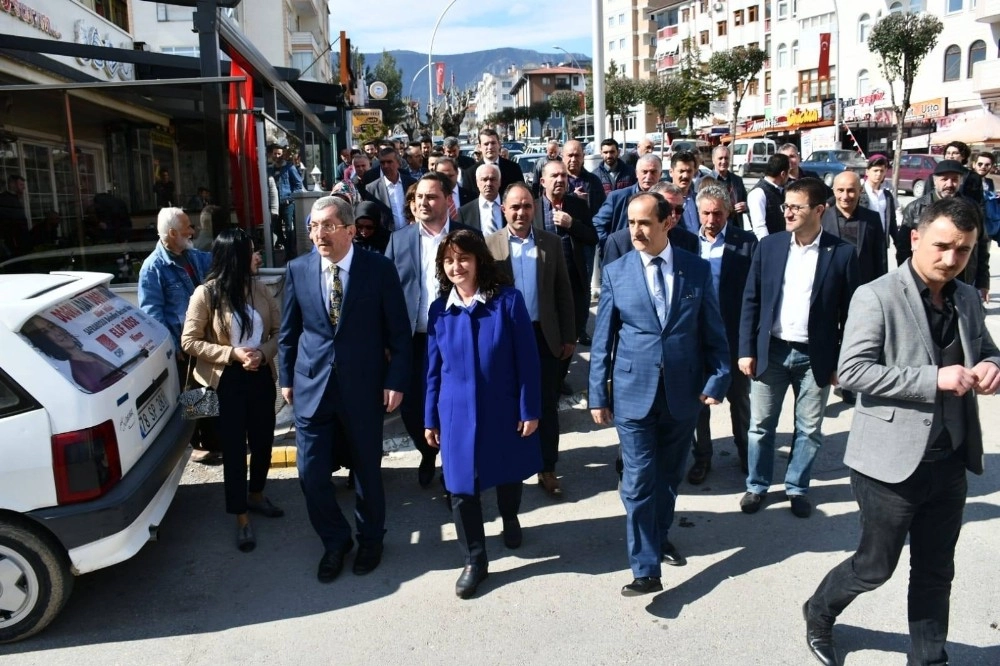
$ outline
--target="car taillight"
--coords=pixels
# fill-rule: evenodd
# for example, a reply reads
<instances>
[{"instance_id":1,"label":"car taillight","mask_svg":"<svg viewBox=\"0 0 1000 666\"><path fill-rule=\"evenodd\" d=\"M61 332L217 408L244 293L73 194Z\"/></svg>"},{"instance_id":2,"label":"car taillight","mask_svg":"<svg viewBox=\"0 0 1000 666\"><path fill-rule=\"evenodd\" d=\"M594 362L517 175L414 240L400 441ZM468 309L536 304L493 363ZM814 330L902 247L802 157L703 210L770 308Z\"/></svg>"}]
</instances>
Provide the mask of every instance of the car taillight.
<instances>
[{"instance_id":1,"label":"car taillight","mask_svg":"<svg viewBox=\"0 0 1000 666\"><path fill-rule=\"evenodd\" d=\"M53 468L58 502L61 505L90 500L101 496L121 479L122 473L116 434L113 422L109 420L94 427L52 435Z\"/></svg>"}]
</instances>

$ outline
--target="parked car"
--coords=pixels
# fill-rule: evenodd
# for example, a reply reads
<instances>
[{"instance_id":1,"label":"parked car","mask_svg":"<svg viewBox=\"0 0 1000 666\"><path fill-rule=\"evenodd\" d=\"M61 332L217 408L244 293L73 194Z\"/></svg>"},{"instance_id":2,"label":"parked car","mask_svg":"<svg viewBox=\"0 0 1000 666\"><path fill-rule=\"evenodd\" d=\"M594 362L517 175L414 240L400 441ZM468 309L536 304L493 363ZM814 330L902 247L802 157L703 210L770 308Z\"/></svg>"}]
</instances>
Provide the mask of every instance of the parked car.
<instances>
[{"instance_id":1,"label":"parked car","mask_svg":"<svg viewBox=\"0 0 1000 666\"><path fill-rule=\"evenodd\" d=\"M518 150L523 152L525 149L525 145L523 142L515 141L507 141L500 144L505 148L509 150Z\"/></svg>"},{"instance_id":2,"label":"parked car","mask_svg":"<svg viewBox=\"0 0 1000 666\"><path fill-rule=\"evenodd\" d=\"M832 187L834 178L843 171L855 171L860 177L864 177L867 169L867 163L852 150L824 150L812 152L809 158L799 163L800 169L808 170L818 174L827 186Z\"/></svg>"},{"instance_id":3,"label":"parked car","mask_svg":"<svg viewBox=\"0 0 1000 666\"><path fill-rule=\"evenodd\" d=\"M0 644L23 639L43 629L58 615L71 593L74 577L132 558L155 534L173 498L187 462L193 422L184 420L178 407L179 379L173 342L163 326L110 290L111 276L94 272L0 275L0 486Z\"/></svg>"},{"instance_id":4,"label":"parked car","mask_svg":"<svg viewBox=\"0 0 1000 666\"><path fill-rule=\"evenodd\" d=\"M516 156L513 161L521 168L526 185L533 186L534 182L534 169L536 162L540 159L547 159L546 153L524 153Z\"/></svg>"},{"instance_id":5,"label":"parked car","mask_svg":"<svg viewBox=\"0 0 1000 666\"><path fill-rule=\"evenodd\" d=\"M901 155L900 160L900 165L898 185L899 189L912 193L915 198L925 195L927 178L932 174L938 164L944 156L921 154ZM890 172L885 177L890 181L892 176Z\"/></svg>"},{"instance_id":6,"label":"parked car","mask_svg":"<svg viewBox=\"0 0 1000 666\"><path fill-rule=\"evenodd\" d=\"M763 138L737 139L731 146L732 155L730 169L740 177L747 177L753 175L762 175L769 159L776 153L777 145L772 139Z\"/></svg>"},{"instance_id":7,"label":"parked car","mask_svg":"<svg viewBox=\"0 0 1000 666\"><path fill-rule=\"evenodd\" d=\"M112 275L111 282L116 285L138 282L138 275L142 262L155 248L158 241L151 240L125 243L98 243L80 246L76 245L36 252L11 259L0 263L0 273L48 273L54 271L86 271L108 273Z\"/></svg>"}]
</instances>

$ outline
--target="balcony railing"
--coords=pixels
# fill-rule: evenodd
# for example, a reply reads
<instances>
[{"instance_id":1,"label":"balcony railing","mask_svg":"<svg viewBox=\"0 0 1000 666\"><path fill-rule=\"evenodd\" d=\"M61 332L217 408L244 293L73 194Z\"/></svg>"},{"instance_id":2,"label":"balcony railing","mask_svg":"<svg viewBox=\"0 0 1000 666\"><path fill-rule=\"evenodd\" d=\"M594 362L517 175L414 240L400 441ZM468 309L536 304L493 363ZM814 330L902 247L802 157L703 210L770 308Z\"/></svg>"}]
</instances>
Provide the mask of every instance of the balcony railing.
<instances>
[{"instance_id":1,"label":"balcony railing","mask_svg":"<svg viewBox=\"0 0 1000 666\"><path fill-rule=\"evenodd\" d=\"M659 70L671 68L676 66L678 60L677 56L669 55L659 57L657 60L657 69Z\"/></svg>"},{"instance_id":2,"label":"balcony railing","mask_svg":"<svg viewBox=\"0 0 1000 666\"><path fill-rule=\"evenodd\" d=\"M771 20L772 19L768 18L764 20L764 30L765 34L771 32Z\"/></svg>"},{"instance_id":3,"label":"balcony railing","mask_svg":"<svg viewBox=\"0 0 1000 666\"><path fill-rule=\"evenodd\" d=\"M661 28L657 31L657 40L660 41L675 36L678 32L678 28L677 24L672 26L668 26Z\"/></svg>"}]
</instances>

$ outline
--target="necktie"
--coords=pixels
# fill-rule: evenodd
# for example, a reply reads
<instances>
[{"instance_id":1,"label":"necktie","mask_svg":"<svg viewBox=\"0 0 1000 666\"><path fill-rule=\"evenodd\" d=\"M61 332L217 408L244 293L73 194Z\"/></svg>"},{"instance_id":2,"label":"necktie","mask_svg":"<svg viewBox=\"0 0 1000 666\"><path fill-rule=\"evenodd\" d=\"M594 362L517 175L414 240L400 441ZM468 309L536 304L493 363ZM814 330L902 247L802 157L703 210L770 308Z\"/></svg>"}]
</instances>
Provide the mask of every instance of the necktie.
<instances>
[{"instance_id":1,"label":"necktie","mask_svg":"<svg viewBox=\"0 0 1000 666\"><path fill-rule=\"evenodd\" d=\"M454 195L449 198L449 220L458 220L458 210L455 201Z\"/></svg>"},{"instance_id":2,"label":"necktie","mask_svg":"<svg viewBox=\"0 0 1000 666\"><path fill-rule=\"evenodd\" d=\"M330 274L329 318L334 328L338 326L340 318L343 295L343 286L339 274L340 270L338 265L333 265Z\"/></svg>"},{"instance_id":3,"label":"necktie","mask_svg":"<svg viewBox=\"0 0 1000 666\"><path fill-rule=\"evenodd\" d=\"M662 270L663 259L659 257L655 257L651 260L651 264L655 269L653 282L654 286L653 293L653 298L657 316L661 324L661 328L665 326L667 318L666 288Z\"/></svg>"},{"instance_id":4,"label":"necktie","mask_svg":"<svg viewBox=\"0 0 1000 666\"><path fill-rule=\"evenodd\" d=\"M494 228L494 230L498 230L503 227L503 223L501 217L500 207L497 201L494 201L491 207L492 217Z\"/></svg>"}]
</instances>

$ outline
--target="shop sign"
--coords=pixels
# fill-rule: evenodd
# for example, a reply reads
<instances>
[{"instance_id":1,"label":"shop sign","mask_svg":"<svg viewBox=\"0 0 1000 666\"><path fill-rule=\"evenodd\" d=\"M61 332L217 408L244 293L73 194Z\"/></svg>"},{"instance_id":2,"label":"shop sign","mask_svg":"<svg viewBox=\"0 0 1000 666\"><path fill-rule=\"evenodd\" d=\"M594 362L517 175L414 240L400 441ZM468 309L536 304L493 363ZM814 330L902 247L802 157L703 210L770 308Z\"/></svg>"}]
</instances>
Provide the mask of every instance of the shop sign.
<instances>
[{"instance_id":1,"label":"shop sign","mask_svg":"<svg viewBox=\"0 0 1000 666\"><path fill-rule=\"evenodd\" d=\"M802 124L818 122L821 118L821 108L796 108L789 110L786 114L786 124L793 126L797 126Z\"/></svg>"},{"instance_id":2,"label":"shop sign","mask_svg":"<svg viewBox=\"0 0 1000 666\"><path fill-rule=\"evenodd\" d=\"M946 116L947 98L942 97L929 100L912 103L906 114L904 122L912 122L940 118Z\"/></svg>"},{"instance_id":3,"label":"shop sign","mask_svg":"<svg viewBox=\"0 0 1000 666\"><path fill-rule=\"evenodd\" d=\"M130 63L121 63L108 60L77 57L77 62L82 65L89 66L103 74L108 79L118 78L125 81L134 80L134 66ZM75 43L92 46L112 48L116 46L110 39L107 33L102 38L97 27L85 20L76 20L75 25ZM123 42L117 46L123 48L131 48L130 44Z\"/></svg>"},{"instance_id":4,"label":"shop sign","mask_svg":"<svg viewBox=\"0 0 1000 666\"><path fill-rule=\"evenodd\" d=\"M352 128L353 136L357 137L367 131L377 130L382 124L382 109L354 109L351 111L352 117Z\"/></svg>"},{"instance_id":5,"label":"shop sign","mask_svg":"<svg viewBox=\"0 0 1000 666\"><path fill-rule=\"evenodd\" d=\"M857 122L869 120L875 117L876 108L882 106L886 99L886 91L881 89L876 89L867 95L853 99L846 100L843 112L843 120L846 122Z\"/></svg>"},{"instance_id":6,"label":"shop sign","mask_svg":"<svg viewBox=\"0 0 1000 666\"><path fill-rule=\"evenodd\" d=\"M58 40L62 37L61 33L53 27L50 17L32 8L25 3L17 0L0 0L0 13L7 14Z\"/></svg>"}]
</instances>

